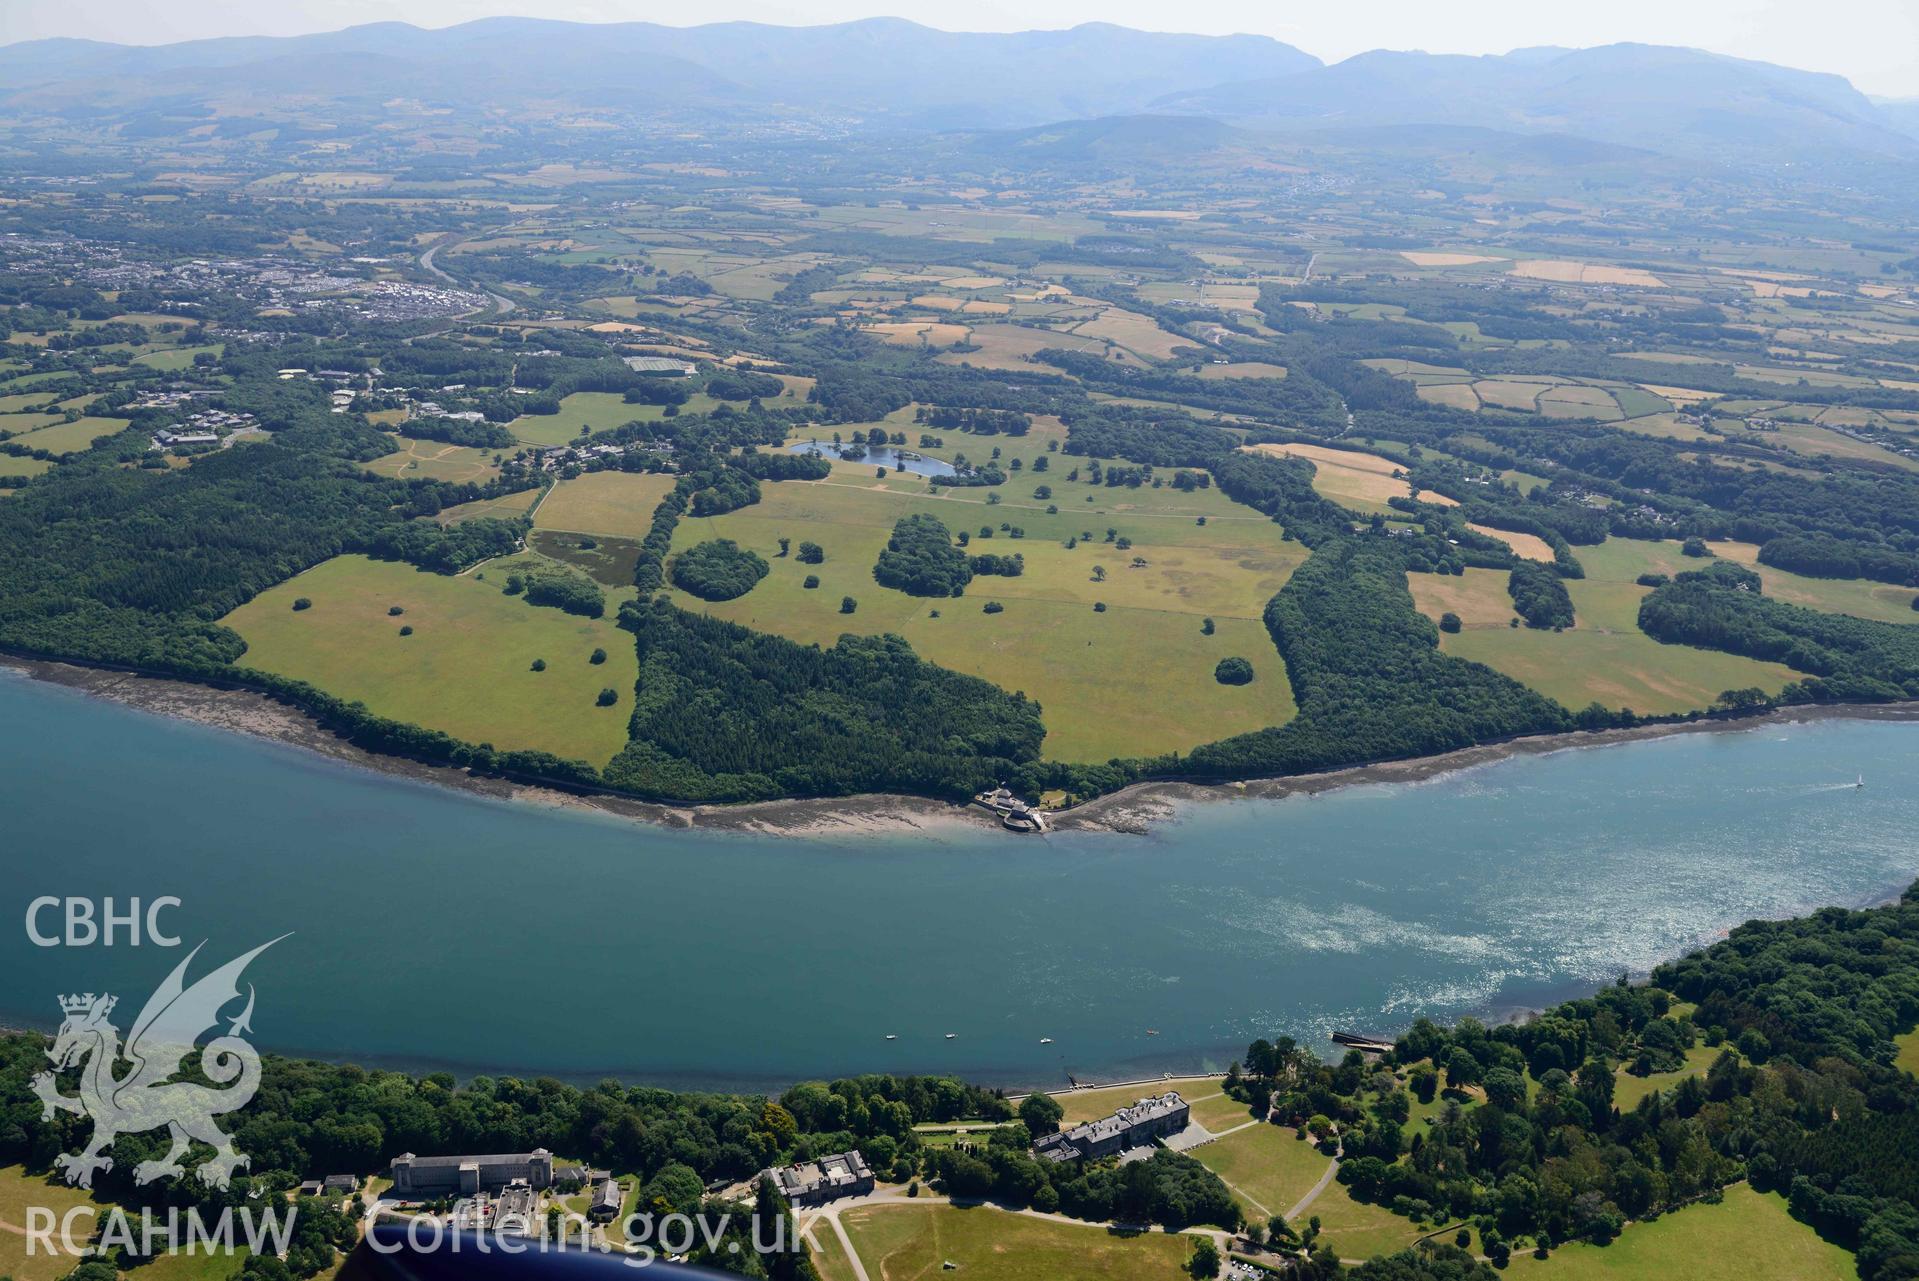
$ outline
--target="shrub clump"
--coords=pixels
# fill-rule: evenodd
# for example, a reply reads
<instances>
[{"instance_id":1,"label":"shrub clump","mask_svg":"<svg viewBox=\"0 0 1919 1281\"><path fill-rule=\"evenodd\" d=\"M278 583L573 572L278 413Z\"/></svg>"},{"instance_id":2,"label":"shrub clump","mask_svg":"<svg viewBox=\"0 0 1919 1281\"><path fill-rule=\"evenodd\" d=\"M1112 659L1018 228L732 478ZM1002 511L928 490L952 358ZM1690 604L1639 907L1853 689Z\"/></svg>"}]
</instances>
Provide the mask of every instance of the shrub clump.
<instances>
[{"instance_id":1,"label":"shrub clump","mask_svg":"<svg viewBox=\"0 0 1919 1281\"><path fill-rule=\"evenodd\" d=\"M769 564L754 552L740 548L733 540L717 539L700 543L675 558L671 567L672 581L676 586L704 600L717 602L738 598L755 587L769 572Z\"/></svg>"},{"instance_id":2,"label":"shrub clump","mask_svg":"<svg viewBox=\"0 0 1919 1281\"><path fill-rule=\"evenodd\" d=\"M882 585L919 597L960 596L975 573L965 553L954 545L949 529L934 516L914 513L901 519L874 566L874 578Z\"/></svg>"},{"instance_id":3,"label":"shrub clump","mask_svg":"<svg viewBox=\"0 0 1919 1281\"><path fill-rule=\"evenodd\" d=\"M522 580L524 597L529 604L560 609L564 612L591 618L601 618L605 612L605 596L598 585L582 574L556 567L528 572Z\"/></svg>"},{"instance_id":4,"label":"shrub clump","mask_svg":"<svg viewBox=\"0 0 1919 1281\"><path fill-rule=\"evenodd\" d=\"M1254 671L1249 661L1242 657L1230 657L1220 660L1215 669L1215 679L1220 684L1237 686L1249 684L1254 678Z\"/></svg>"}]
</instances>

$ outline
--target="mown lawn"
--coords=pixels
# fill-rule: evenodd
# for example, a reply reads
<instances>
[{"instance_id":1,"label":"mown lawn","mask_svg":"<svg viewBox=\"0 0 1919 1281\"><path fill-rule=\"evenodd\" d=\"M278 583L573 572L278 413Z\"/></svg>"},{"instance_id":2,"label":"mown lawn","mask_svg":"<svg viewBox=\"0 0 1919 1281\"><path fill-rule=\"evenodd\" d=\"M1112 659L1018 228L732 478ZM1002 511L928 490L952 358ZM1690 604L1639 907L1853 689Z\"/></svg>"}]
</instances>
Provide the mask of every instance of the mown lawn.
<instances>
[{"instance_id":1,"label":"mown lawn","mask_svg":"<svg viewBox=\"0 0 1919 1281\"><path fill-rule=\"evenodd\" d=\"M1682 1277L1690 1281L1853 1281L1858 1274L1851 1253L1819 1239L1812 1229L1792 1219L1780 1194L1760 1194L1742 1183L1728 1189L1720 1205L1696 1204L1649 1222L1630 1225L1616 1241L1604 1247L1583 1243L1562 1247L1544 1261L1516 1253L1507 1274L1528 1281L1636 1281Z\"/></svg>"},{"instance_id":2,"label":"mown lawn","mask_svg":"<svg viewBox=\"0 0 1919 1281\"><path fill-rule=\"evenodd\" d=\"M841 1218L869 1277L879 1281L918 1281L955 1274L970 1281L1106 1281L1180 1277L1194 1247L1191 1238L1157 1233L1123 1236L1097 1226L1061 1223L984 1207L888 1205L860 1207L844 1211Z\"/></svg>"},{"instance_id":3,"label":"mown lawn","mask_svg":"<svg viewBox=\"0 0 1919 1281\"><path fill-rule=\"evenodd\" d=\"M1919 1029L1896 1038L1895 1043L1898 1048L1896 1064L1906 1071L1919 1076Z\"/></svg>"},{"instance_id":4,"label":"mown lawn","mask_svg":"<svg viewBox=\"0 0 1919 1281\"><path fill-rule=\"evenodd\" d=\"M1058 1092L1053 1097L1061 1104L1064 1114L1061 1124L1067 1127L1108 1115L1118 1108L1169 1090L1178 1092L1188 1100L1220 1092L1220 1079L1211 1077L1175 1078L1135 1085Z\"/></svg>"},{"instance_id":5,"label":"mown lawn","mask_svg":"<svg viewBox=\"0 0 1919 1281\"><path fill-rule=\"evenodd\" d=\"M223 620L249 643L242 665L308 681L333 694L362 701L375 713L505 749L538 749L601 766L624 746L638 664L631 636L616 628L617 597L610 593L607 617L594 621L504 595L505 570L455 577L424 573L402 564L344 555L334 558L248 602ZM605 709L594 704L601 688L617 689L620 702ZM594 648L604 648L609 658L598 666L587 661ZM295 612L290 606L300 596L312 600L311 609ZM530 671L534 659L545 659L547 671ZM402 625L415 628L411 636L399 636ZM394 604L406 611L390 617Z\"/></svg>"},{"instance_id":6,"label":"mown lawn","mask_svg":"<svg viewBox=\"0 0 1919 1281\"><path fill-rule=\"evenodd\" d=\"M1320 1154L1309 1140L1296 1139L1292 1128L1260 1123L1191 1150L1190 1154L1222 1177L1248 1204L1249 1216L1258 1221L1275 1214L1286 1214L1314 1185L1331 1164L1331 1158Z\"/></svg>"}]
</instances>

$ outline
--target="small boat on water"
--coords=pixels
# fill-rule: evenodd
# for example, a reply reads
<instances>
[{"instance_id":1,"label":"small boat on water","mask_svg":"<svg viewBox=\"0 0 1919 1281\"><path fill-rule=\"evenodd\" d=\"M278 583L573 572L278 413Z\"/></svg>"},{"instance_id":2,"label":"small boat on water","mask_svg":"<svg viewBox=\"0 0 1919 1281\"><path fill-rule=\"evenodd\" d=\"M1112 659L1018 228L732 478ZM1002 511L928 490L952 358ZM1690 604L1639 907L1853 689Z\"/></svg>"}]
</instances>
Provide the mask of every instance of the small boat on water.
<instances>
[{"instance_id":1,"label":"small boat on water","mask_svg":"<svg viewBox=\"0 0 1919 1281\"><path fill-rule=\"evenodd\" d=\"M1044 1045L1053 1043L1053 1039L1049 1037L1042 1037L1039 1043Z\"/></svg>"},{"instance_id":2,"label":"small boat on water","mask_svg":"<svg viewBox=\"0 0 1919 1281\"><path fill-rule=\"evenodd\" d=\"M1854 785L1854 789L1863 789L1864 784L1863 780L1863 776L1861 773L1858 777Z\"/></svg>"},{"instance_id":3,"label":"small boat on water","mask_svg":"<svg viewBox=\"0 0 1919 1281\"><path fill-rule=\"evenodd\" d=\"M1148 1036L1155 1036L1159 1035L1158 1029L1152 1029L1150 1028L1145 1031Z\"/></svg>"},{"instance_id":4,"label":"small boat on water","mask_svg":"<svg viewBox=\"0 0 1919 1281\"><path fill-rule=\"evenodd\" d=\"M888 1041L894 1041L898 1039L896 1034L886 1034L885 1039Z\"/></svg>"},{"instance_id":5,"label":"small boat on water","mask_svg":"<svg viewBox=\"0 0 1919 1281\"><path fill-rule=\"evenodd\" d=\"M956 1039L957 1034L949 1032L945 1035L944 1039L949 1040Z\"/></svg>"}]
</instances>

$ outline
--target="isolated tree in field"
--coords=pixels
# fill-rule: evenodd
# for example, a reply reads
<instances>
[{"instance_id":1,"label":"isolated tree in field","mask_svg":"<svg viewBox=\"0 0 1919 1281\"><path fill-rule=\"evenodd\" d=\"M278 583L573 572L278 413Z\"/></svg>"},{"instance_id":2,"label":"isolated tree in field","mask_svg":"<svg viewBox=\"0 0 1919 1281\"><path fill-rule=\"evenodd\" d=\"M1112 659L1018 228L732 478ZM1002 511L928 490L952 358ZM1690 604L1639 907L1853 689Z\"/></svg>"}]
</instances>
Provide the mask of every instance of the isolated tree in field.
<instances>
[{"instance_id":1,"label":"isolated tree in field","mask_svg":"<svg viewBox=\"0 0 1919 1281\"><path fill-rule=\"evenodd\" d=\"M1237 686L1249 684L1254 678L1254 671L1249 661L1241 657L1230 657L1220 660L1215 669L1215 679L1220 684Z\"/></svg>"},{"instance_id":2,"label":"isolated tree in field","mask_svg":"<svg viewBox=\"0 0 1919 1281\"><path fill-rule=\"evenodd\" d=\"M777 539L779 550L779 556L783 558L788 555L791 542L790 537L782 536Z\"/></svg>"},{"instance_id":3,"label":"isolated tree in field","mask_svg":"<svg viewBox=\"0 0 1919 1281\"><path fill-rule=\"evenodd\" d=\"M603 688L597 697L596 702L599 707L606 707L614 705L618 700L618 692L611 688Z\"/></svg>"},{"instance_id":4,"label":"isolated tree in field","mask_svg":"<svg viewBox=\"0 0 1919 1281\"><path fill-rule=\"evenodd\" d=\"M803 588L808 590L815 589L820 585L820 580L818 576L810 574L803 579Z\"/></svg>"},{"instance_id":5,"label":"isolated tree in field","mask_svg":"<svg viewBox=\"0 0 1919 1281\"><path fill-rule=\"evenodd\" d=\"M857 610L857 601L849 595L843 597L840 605L839 612L844 615L851 615Z\"/></svg>"},{"instance_id":6,"label":"isolated tree in field","mask_svg":"<svg viewBox=\"0 0 1919 1281\"><path fill-rule=\"evenodd\" d=\"M825 559L823 549L819 544L809 541L802 541L798 546L796 559L801 563L812 565L822 564Z\"/></svg>"},{"instance_id":7,"label":"isolated tree in field","mask_svg":"<svg viewBox=\"0 0 1919 1281\"><path fill-rule=\"evenodd\" d=\"M1201 629L1202 635L1212 636L1216 631L1216 625L1214 619L1210 617L1205 617L1202 622Z\"/></svg>"},{"instance_id":8,"label":"isolated tree in field","mask_svg":"<svg viewBox=\"0 0 1919 1281\"><path fill-rule=\"evenodd\" d=\"M307 610L311 608L312 603L310 599L305 597L300 597L293 600L291 609L295 612L299 612Z\"/></svg>"},{"instance_id":9,"label":"isolated tree in field","mask_svg":"<svg viewBox=\"0 0 1919 1281\"><path fill-rule=\"evenodd\" d=\"M1459 633L1462 629L1462 621L1456 613L1448 611L1442 614L1438 626L1441 631L1451 634Z\"/></svg>"},{"instance_id":10,"label":"isolated tree in field","mask_svg":"<svg viewBox=\"0 0 1919 1281\"><path fill-rule=\"evenodd\" d=\"M530 670L536 672L544 672L547 668L546 661L542 658L537 658L530 664Z\"/></svg>"},{"instance_id":11,"label":"isolated tree in field","mask_svg":"<svg viewBox=\"0 0 1919 1281\"><path fill-rule=\"evenodd\" d=\"M607 658L607 652L602 648L595 648L590 655L589 662L594 665L599 665L604 663Z\"/></svg>"},{"instance_id":12,"label":"isolated tree in field","mask_svg":"<svg viewBox=\"0 0 1919 1281\"><path fill-rule=\"evenodd\" d=\"M1104 582L1107 576L1107 572L1104 566L1100 565L1094 565L1092 571L1092 581L1097 582Z\"/></svg>"},{"instance_id":13,"label":"isolated tree in field","mask_svg":"<svg viewBox=\"0 0 1919 1281\"><path fill-rule=\"evenodd\" d=\"M1216 1245L1210 1238L1202 1237L1196 1241L1193 1254L1187 1266L1188 1271L1193 1278L1217 1278L1221 1273L1221 1259Z\"/></svg>"}]
</instances>

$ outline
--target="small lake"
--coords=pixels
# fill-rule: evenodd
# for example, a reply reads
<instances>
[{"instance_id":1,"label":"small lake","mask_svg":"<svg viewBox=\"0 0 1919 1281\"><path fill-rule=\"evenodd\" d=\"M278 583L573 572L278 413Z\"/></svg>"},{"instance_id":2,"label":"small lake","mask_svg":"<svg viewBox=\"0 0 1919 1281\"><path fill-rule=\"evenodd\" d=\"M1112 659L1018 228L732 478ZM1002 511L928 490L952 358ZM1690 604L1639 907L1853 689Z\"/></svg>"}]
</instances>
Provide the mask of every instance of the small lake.
<instances>
[{"instance_id":1,"label":"small lake","mask_svg":"<svg viewBox=\"0 0 1919 1281\"><path fill-rule=\"evenodd\" d=\"M167 922L213 966L287 930L295 933L254 963L256 1043L282 1050L412 1067L756 1088L849 1071L943 1070L1013 1086L1225 1066L1253 1037L1289 1034L1323 1050L1334 1027L1390 1032L1423 1013L1442 1019L1538 1005L1647 968L1748 918L1881 900L1919 876L1919 726L1850 720L1681 737L1517 759L1414 784L1354 786L1317 797L1201 804L1145 837L1072 834L1022 839L987 830L822 840L689 832L481 798L402 780L0 673L0 808L7 875L0 889L0 1023L51 1026L61 992L115 991L127 1021L181 956L160 948L37 948L24 937L25 907L37 895L181 897Z\"/></svg>"},{"instance_id":2,"label":"small lake","mask_svg":"<svg viewBox=\"0 0 1919 1281\"><path fill-rule=\"evenodd\" d=\"M904 471L926 477L956 475L956 468L947 462L896 448L865 445L861 446L836 447L829 442L810 441L787 447L790 452L820 456L853 463Z\"/></svg>"}]
</instances>

